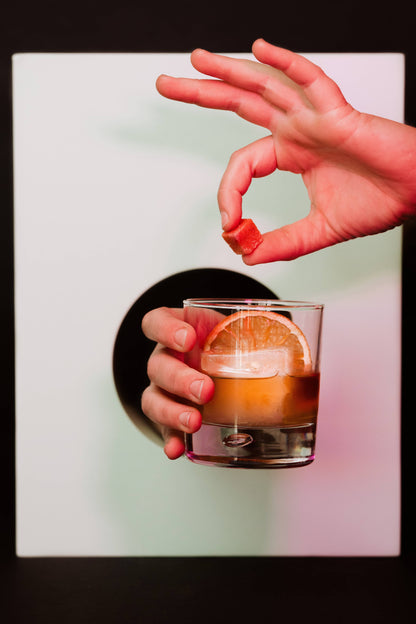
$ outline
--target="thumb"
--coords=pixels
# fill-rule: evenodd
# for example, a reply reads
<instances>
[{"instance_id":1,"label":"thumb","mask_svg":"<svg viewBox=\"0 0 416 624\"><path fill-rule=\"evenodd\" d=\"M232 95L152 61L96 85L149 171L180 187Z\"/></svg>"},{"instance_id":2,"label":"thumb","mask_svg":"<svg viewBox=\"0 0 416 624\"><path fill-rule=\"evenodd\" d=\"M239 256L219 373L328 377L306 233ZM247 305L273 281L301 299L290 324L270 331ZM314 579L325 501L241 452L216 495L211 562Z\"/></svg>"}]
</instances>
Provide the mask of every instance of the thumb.
<instances>
[{"instance_id":1,"label":"thumb","mask_svg":"<svg viewBox=\"0 0 416 624\"><path fill-rule=\"evenodd\" d=\"M243 257L244 264L253 265L277 261L292 260L332 245L345 239L337 238L336 234L328 225L325 219L315 214L308 214L308 216L296 222L282 227L270 232L263 234L263 242L250 254Z\"/></svg>"}]
</instances>

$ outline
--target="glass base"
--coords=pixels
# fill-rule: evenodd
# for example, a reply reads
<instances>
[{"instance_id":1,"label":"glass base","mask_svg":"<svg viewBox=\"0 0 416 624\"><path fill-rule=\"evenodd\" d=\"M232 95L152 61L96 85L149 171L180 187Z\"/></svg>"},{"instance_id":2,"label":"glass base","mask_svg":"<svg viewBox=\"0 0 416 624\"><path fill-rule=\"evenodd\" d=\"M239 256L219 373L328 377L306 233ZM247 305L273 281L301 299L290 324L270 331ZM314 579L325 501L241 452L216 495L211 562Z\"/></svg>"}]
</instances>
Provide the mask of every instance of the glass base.
<instances>
[{"instance_id":1,"label":"glass base","mask_svg":"<svg viewBox=\"0 0 416 624\"><path fill-rule=\"evenodd\" d=\"M185 453L188 459L198 464L239 468L287 468L304 466L310 464L314 459L316 424L310 423L305 425L278 428L264 427L255 428L225 427L218 425L203 424L198 432L186 435L186 449Z\"/></svg>"}]
</instances>

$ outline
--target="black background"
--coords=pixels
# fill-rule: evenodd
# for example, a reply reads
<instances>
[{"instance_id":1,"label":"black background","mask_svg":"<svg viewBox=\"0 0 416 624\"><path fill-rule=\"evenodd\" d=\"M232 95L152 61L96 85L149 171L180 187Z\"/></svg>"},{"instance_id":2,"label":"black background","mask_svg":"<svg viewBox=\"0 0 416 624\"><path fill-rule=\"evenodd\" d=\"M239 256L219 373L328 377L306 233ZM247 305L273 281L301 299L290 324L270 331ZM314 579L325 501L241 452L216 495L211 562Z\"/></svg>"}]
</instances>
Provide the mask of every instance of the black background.
<instances>
[{"instance_id":1,"label":"black background","mask_svg":"<svg viewBox=\"0 0 416 624\"><path fill-rule=\"evenodd\" d=\"M198 46L222 52L249 51L252 41L260 36L280 46L307 52L403 52L406 56L406 122L416 126L416 43L412 6L408 0L396 0L389 3L351 0L347 3L320 1L241 3L214 0L210 2L155 2L91 0L65 2L24 0L0 9L0 152L1 223L0 234L2 300L1 305L1 441L0 466L1 488L1 569L4 574L0 589L5 594L0 603L6 622L164 622L173 617L186 621L225 621L234 618L245 621L269 617L294 621L369 622L400 622L412 614L411 591L415 581L415 556L416 552L413 467L413 444L416 438L415 415L412 400L412 385L415 373L414 290L416 271L416 225L406 224L403 235L403 379L402 408L402 555L398 558L228 558L16 559L14 552L14 488L13 261L11 91L11 54L20 52L187 52Z\"/></svg>"}]
</instances>

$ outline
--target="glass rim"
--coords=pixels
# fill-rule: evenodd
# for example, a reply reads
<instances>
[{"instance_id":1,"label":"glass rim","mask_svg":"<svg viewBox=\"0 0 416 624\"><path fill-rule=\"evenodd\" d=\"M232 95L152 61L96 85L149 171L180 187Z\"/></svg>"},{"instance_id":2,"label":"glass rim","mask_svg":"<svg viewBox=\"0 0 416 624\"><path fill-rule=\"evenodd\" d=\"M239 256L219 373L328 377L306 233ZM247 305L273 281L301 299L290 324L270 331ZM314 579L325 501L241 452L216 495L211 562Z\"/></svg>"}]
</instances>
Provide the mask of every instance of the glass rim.
<instances>
[{"instance_id":1,"label":"glass rim","mask_svg":"<svg viewBox=\"0 0 416 624\"><path fill-rule=\"evenodd\" d=\"M273 308L282 309L315 310L322 310L325 304L303 301L272 299L226 298L188 298L183 300L184 307L206 307L223 309L226 308L237 308L240 310L249 310L254 309L267 311Z\"/></svg>"}]
</instances>

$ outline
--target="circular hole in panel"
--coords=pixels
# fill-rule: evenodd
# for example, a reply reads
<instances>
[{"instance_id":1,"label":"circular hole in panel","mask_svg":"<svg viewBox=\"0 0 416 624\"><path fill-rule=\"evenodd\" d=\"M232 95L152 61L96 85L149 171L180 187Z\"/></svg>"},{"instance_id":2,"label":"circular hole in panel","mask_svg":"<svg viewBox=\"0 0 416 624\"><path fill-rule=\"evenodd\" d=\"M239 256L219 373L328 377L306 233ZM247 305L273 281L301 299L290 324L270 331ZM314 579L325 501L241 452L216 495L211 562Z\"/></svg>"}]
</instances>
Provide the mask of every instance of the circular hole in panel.
<instances>
[{"instance_id":1,"label":"circular hole in panel","mask_svg":"<svg viewBox=\"0 0 416 624\"><path fill-rule=\"evenodd\" d=\"M141 395L149 382L147 375L147 361L156 344L147 339L141 331L141 320L148 311L162 306L175 307L182 307L182 300L191 297L244 298L276 299L277 297L271 290L251 277L230 270L213 268L200 268L173 274L160 281L141 294L127 312L119 327L113 350L113 375L117 393L125 411L141 430L143 421L140 404Z\"/></svg>"}]
</instances>

